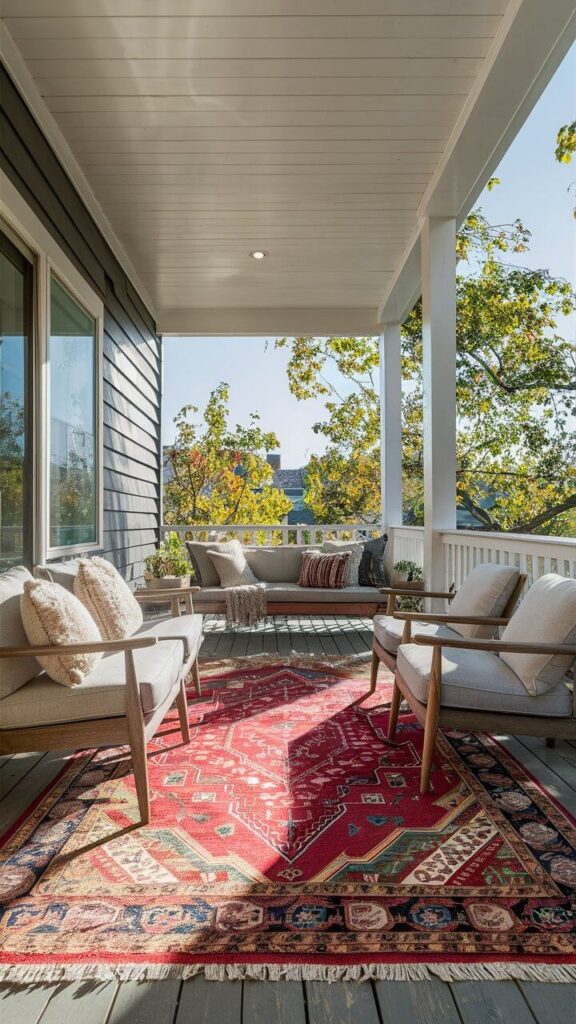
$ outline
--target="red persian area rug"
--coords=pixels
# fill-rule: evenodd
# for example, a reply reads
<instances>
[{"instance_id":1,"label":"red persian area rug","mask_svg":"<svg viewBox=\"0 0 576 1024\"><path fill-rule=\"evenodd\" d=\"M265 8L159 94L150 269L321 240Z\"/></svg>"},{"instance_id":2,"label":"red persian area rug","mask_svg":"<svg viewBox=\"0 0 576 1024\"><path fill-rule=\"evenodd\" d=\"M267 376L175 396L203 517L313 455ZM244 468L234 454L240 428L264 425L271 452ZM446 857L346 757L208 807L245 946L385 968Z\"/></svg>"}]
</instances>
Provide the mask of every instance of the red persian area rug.
<instances>
[{"instance_id":1,"label":"red persian area rug","mask_svg":"<svg viewBox=\"0 0 576 1024\"><path fill-rule=\"evenodd\" d=\"M304 978L515 978L563 981L576 979L575 906L575 824L509 754L491 738L448 729L437 746L430 794L419 795L422 731L409 712L402 714L397 746L386 742L388 683L380 685L375 699L357 703L367 690L366 680L331 666L259 665L210 676L204 697L191 705L192 742L183 747L175 714L149 747L153 824L140 828L131 765L125 748L77 754L2 840L0 977L16 982L93 978L146 979L189 976L204 969L207 977Z\"/></svg>"}]
</instances>

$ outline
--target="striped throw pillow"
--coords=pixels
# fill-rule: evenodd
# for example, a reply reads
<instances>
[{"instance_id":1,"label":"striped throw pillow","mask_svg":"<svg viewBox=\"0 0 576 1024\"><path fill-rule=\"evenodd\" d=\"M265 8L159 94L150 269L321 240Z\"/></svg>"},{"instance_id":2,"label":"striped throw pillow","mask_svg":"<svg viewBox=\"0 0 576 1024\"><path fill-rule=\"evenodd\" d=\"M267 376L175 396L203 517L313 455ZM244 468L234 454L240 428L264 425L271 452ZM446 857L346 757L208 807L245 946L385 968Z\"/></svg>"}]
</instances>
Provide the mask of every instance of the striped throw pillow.
<instances>
[{"instance_id":1,"label":"striped throw pillow","mask_svg":"<svg viewBox=\"0 0 576 1024\"><path fill-rule=\"evenodd\" d=\"M346 571L351 552L346 552L334 554L322 554L318 552L303 553L299 582L299 586L309 588L342 589L345 585Z\"/></svg>"}]
</instances>

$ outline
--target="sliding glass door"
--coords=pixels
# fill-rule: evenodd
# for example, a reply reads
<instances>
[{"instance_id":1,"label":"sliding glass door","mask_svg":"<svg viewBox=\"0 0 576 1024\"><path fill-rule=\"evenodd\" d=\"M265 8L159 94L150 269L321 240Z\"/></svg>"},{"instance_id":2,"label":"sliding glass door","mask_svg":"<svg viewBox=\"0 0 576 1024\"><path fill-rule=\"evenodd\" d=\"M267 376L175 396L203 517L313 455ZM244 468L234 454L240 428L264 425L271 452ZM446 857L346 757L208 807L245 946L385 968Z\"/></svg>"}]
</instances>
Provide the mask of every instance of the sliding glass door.
<instances>
[{"instance_id":1,"label":"sliding glass door","mask_svg":"<svg viewBox=\"0 0 576 1024\"><path fill-rule=\"evenodd\" d=\"M32 437L33 283L33 264L4 233L0 230L0 571L16 564L31 565L33 528Z\"/></svg>"}]
</instances>

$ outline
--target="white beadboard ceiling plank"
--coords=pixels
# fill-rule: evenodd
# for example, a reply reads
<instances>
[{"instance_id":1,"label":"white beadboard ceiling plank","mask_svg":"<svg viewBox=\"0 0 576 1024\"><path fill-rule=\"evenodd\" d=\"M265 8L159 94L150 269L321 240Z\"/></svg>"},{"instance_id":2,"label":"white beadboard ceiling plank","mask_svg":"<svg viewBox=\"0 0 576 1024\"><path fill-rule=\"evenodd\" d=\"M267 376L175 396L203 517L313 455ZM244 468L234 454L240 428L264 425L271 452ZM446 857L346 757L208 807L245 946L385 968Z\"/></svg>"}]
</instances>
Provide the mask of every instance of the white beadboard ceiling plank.
<instances>
[{"instance_id":1,"label":"white beadboard ceiling plank","mask_svg":"<svg viewBox=\"0 0 576 1024\"><path fill-rule=\"evenodd\" d=\"M8 29L15 40L23 38L63 38L74 39L78 37L117 38L318 38L372 38L377 37L407 39L418 38L493 38L500 23L502 11L495 14L451 14L440 16L431 13L411 15L407 13L387 14L382 12L383 3L376 0L377 14L362 15L349 8L346 14L332 13L345 5L332 5L331 16L272 16L266 15L222 18L212 15L192 15L188 6L180 15L170 15L164 3L157 15L150 16L150 8L141 16L110 15L110 3L105 0L106 10L94 17L95 7L91 0L87 0L87 9L83 15L42 17L50 0L40 0L36 16L22 17L21 0L4 0L3 9ZM457 0L456 9L462 10Z\"/></svg>"},{"instance_id":2,"label":"white beadboard ceiling plank","mask_svg":"<svg viewBox=\"0 0 576 1024\"><path fill-rule=\"evenodd\" d=\"M91 78L149 80L182 78L190 81L216 79L223 82L257 78L267 79L272 87L277 79L296 77L305 82L315 83L319 79L335 78L339 80L358 79L397 79L468 78L476 77L482 60L475 58L425 58L411 59L383 58L335 60L319 56L309 59L195 59L166 58L162 59L75 59L72 46L66 59L35 59L27 61L30 71L36 79Z\"/></svg>"},{"instance_id":3,"label":"white beadboard ceiling plank","mask_svg":"<svg viewBox=\"0 0 576 1024\"><path fill-rule=\"evenodd\" d=\"M284 37L268 38L213 38L183 37L156 38L85 36L79 35L73 39L73 50L69 38L22 37L19 41L19 46L26 60L92 60L96 59L153 60L183 59L201 61L214 61L312 59L347 61L377 59L481 59L485 56L490 40L485 37L468 38L448 37L399 38L387 37L335 38Z\"/></svg>"},{"instance_id":4,"label":"white beadboard ceiling plank","mask_svg":"<svg viewBox=\"0 0 576 1024\"><path fill-rule=\"evenodd\" d=\"M288 96L331 95L411 95L426 94L467 96L474 82L474 76L424 76L419 77L381 76L343 78L339 76L308 78L289 76L268 78L242 77L211 78L199 75L183 77L121 77L80 75L76 77L37 77L36 82L42 96L115 96L148 95L157 96L193 95L210 97L215 104L219 98L237 95L252 95L267 96L271 94Z\"/></svg>"}]
</instances>

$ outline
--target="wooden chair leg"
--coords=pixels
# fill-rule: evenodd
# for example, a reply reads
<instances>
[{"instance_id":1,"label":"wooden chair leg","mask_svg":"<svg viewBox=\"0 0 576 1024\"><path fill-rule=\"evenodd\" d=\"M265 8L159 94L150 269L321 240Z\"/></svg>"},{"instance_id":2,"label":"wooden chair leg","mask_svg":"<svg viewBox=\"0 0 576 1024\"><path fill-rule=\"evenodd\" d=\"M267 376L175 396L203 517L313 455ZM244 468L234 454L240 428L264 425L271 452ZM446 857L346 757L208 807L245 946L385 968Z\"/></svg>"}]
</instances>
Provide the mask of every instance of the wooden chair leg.
<instances>
[{"instance_id":1,"label":"wooden chair leg","mask_svg":"<svg viewBox=\"0 0 576 1024\"><path fill-rule=\"evenodd\" d=\"M145 725L132 651L125 651L126 677L126 706L128 731L132 757L134 776L141 821L143 825L149 824L150 818L150 804L148 770L146 754L146 744Z\"/></svg>"},{"instance_id":2,"label":"wooden chair leg","mask_svg":"<svg viewBox=\"0 0 576 1024\"><path fill-rule=\"evenodd\" d=\"M432 662L426 714L420 785L420 791L423 795L428 792L430 785L430 780L433 756L437 738L440 706L441 672L441 648L434 648Z\"/></svg>"},{"instance_id":3,"label":"wooden chair leg","mask_svg":"<svg viewBox=\"0 0 576 1024\"><path fill-rule=\"evenodd\" d=\"M389 714L388 733L388 739L392 741L395 740L398 715L402 696L401 691L396 682L395 681L393 692L391 705Z\"/></svg>"},{"instance_id":4,"label":"wooden chair leg","mask_svg":"<svg viewBox=\"0 0 576 1024\"><path fill-rule=\"evenodd\" d=\"M146 751L146 741L143 723L142 728L128 717L128 725L134 776L141 822L144 826L150 822L150 804L148 770Z\"/></svg>"},{"instance_id":5,"label":"wooden chair leg","mask_svg":"<svg viewBox=\"0 0 576 1024\"><path fill-rule=\"evenodd\" d=\"M191 671L195 686L197 696L201 696L201 683L200 679L199 670L198 658L197 657L193 663Z\"/></svg>"},{"instance_id":6,"label":"wooden chair leg","mask_svg":"<svg viewBox=\"0 0 576 1024\"><path fill-rule=\"evenodd\" d=\"M377 685L377 678L380 661L378 654L375 648L373 648L372 653L370 683L370 687L369 694L374 693Z\"/></svg>"},{"instance_id":7,"label":"wooden chair leg","mask_svg":"<svg viewBox=\"0 0 576 1024\"><path fill-rule=\"evenodd\" d=\"M177 696L176 700L182 737L185 744L190 743L190 729L188 715L187 697L186 692L185 681L181 680L178 696Z\"/></svg>"}]
</instances>

